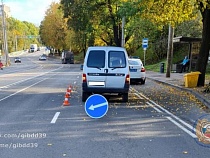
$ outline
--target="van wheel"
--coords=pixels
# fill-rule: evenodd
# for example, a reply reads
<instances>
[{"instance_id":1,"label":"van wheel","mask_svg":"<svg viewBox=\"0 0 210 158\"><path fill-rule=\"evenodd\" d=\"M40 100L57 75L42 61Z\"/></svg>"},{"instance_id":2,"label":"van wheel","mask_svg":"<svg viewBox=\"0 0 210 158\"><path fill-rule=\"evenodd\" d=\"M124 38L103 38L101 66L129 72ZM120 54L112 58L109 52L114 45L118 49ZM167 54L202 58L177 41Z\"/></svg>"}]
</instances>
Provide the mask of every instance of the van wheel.
<instances>
[{"instance_id":1,"label":"van wheel","mask_svg":"<svg viewBox=\"0 0 210 158\"><path fill-rule=\"evenodd\" d=\"M143 81L142 79L141 84L145 84L146 79L144 80Z\"/></svg>"},{"instance_id":2,"label":"van wheel","mask_svg":"<svg viewBox=\"0 0 210 158\"><path fill-rule=\"evenodd\" d=\"M128 102L128 93L123 93L122 98L123 102Z\"/></svg>"},{"instance_id":3,"label":"van wheel","mask_svg":"<svg viewBox=\"0 0 210 158\"><path fill-rule=\"evenodd\" d=\"M86 101L88 97L88 93L84 92L82 92L82 102L85 102Z\"/></svg>"}]
</instances>

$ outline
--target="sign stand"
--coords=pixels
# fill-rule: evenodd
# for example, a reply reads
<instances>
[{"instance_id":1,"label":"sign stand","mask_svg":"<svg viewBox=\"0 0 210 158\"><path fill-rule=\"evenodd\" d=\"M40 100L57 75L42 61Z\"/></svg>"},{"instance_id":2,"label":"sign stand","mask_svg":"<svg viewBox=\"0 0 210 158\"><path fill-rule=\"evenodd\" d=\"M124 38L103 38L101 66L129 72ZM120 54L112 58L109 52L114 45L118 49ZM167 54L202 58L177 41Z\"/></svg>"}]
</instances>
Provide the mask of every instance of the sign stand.
<instances>
[{"instance_id":1,"label":"sign stand","mask_svg":"<svg viewBox=\"0 0 210 158\"><path fill-rule=\"evenodd\" d=\"M146 54L146 48L144 48L144 66L145 66Z\"/></svg>"},{"instance_id":2,"label":"sign stand","mask_svg":"<svg viewBox=\"0 0 210 158\"><path fill-rule=\"evenodd\" d=\"M148 38L143 38L142 43L142 47L144 51L144 65L145 67L146 54L146 50L148 47Z\"/></svg>"}]
</instances>

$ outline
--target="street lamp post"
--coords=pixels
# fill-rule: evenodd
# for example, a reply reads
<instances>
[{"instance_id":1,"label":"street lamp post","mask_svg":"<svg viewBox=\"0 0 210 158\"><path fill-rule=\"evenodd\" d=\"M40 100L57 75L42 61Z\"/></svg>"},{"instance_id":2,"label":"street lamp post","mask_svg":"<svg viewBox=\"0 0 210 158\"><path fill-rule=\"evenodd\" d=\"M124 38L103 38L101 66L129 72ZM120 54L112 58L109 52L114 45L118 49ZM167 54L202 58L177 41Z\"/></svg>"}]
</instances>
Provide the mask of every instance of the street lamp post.
<instances>
[{"instance_id":1,"label":"street lamp post","mask_svg":"<svg viewBox=\"0 0 210 158\"><path fill-rule=\"evenodd\" d=\"M1 10L2 12L2 25L3 39L3 48L5 56L6 64L7 67L9 64L8 60L9 62L8 49L7 38L6 23L5 16L4 7L3 0L1 0L2 6Z\"/></svg>"}]
</instances>

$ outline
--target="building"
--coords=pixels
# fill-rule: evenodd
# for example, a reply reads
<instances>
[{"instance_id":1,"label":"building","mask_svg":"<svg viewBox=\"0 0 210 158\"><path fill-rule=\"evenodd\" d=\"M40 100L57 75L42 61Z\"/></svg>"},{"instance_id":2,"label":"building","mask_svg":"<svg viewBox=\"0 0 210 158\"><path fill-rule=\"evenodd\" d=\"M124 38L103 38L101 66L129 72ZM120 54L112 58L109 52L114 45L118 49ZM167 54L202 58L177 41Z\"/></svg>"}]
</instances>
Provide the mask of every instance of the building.
<instances>
[{"instance_id":1,"label":"building","mask_svg":"<svg viewBox=\"0 0 210 158\"><path fill-rule=\"evenodd\" d=\"M10 17L11 17L10 7L9 7L5 5L3 5L5 13L5 17L9 18ZM2 5L0 5L0 16L2 16Z\"/></svg>"}]
</instances>

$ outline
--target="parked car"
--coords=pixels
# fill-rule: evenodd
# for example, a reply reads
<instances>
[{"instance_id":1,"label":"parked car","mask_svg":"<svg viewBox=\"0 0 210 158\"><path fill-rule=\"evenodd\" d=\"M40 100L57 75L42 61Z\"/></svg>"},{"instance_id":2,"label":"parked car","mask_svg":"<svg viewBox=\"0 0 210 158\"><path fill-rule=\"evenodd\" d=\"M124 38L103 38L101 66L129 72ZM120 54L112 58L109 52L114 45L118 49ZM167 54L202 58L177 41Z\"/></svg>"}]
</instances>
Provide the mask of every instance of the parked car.
<instances>
[{"instance_id":1,"label":"parked car","mask_svg":"<svg viewBox=\"0 0 210 158\"><path fill-rule=\"evenodd\" d=\"M21 58L19 57L15 57L14 60L15 63L21 63Z\"/></svg>"},{"instance_id":2,"label":"parked car","mask_svg":"<svg viewBox=\"0 0 210 158\"><path fill-rule=\"evenodd\" d=\"M83 65L84 64L80 65L80 70L83 70Z\"/></svg>"},{"instance_id":3,"label":"parked car","mask_svg":"<svg viewBox=\"0 0 210 158\"><path fill-rule=\"evenodd\" d=\"M74 64L74 56L73 52L72 52L68 50L64 50L63 52L62 50L61 60L62 64L68 64L66 63L73 64Z\"/></svg>"},{"instance_id":4,"label":"parked car","mask_svg":"<svg viewBox=\"0 0 210 158\"><path fill-rule=\"evenodd\" d=\"M0 59L0 69L3 70L3 64Z\"/></svg>"},{"instance_id":5,"label":"parked car","mask_svg":"<svg viewBox=\"0 0 210 158\"><path fill-rule=\"evenodd\" d=\"M141 60L137 58L129 58L128 61L129 62L130 76L131 82L140 82L141 84L145 84L146 78L146 71Z\"/></svg>"},{"instance_id":6,"label":"parked car","mask_svg":"<svg viewBox=\"0 0 210 158\"><path fill-rule=\"evenodd\" d=\"M127 53L125 49L121 47L115 47L106 46L102 47L89 47L86 53L86 54L83 66L83 74L82 79L83 77L82 88L82 101L86 101L87 98L93 93L103 94L104 93L113 93L117 94L122 97L123 101L126 102L128 101L128 95L130 83L129 66Z\"/></svg>"},{"instance_id":7,"label":"parked car","mask_svg":"<svg viewBox=\"0 0 210 158\"><path fill-rule=\"evenodd\" d=\"M46 54L42 54L39 58L39 60L47 60L47 55Z\"/></svg>"}]
</instances>

